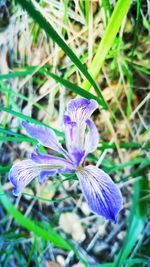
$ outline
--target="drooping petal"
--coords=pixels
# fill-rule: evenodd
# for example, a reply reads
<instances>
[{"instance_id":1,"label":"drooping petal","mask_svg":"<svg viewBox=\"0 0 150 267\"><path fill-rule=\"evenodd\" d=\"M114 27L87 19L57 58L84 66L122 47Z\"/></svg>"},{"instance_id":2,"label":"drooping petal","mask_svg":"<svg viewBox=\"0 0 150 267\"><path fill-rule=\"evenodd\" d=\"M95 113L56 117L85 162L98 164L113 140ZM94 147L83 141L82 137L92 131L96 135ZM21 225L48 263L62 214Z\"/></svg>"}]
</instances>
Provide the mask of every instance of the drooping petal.
<instances>
[{"instance_id":1,"label":"drooping petal","mask_svg":"<svg viewBox=\"0 0 150 267\"><path fill-rule=\"evenodd\" d=\"M46 180L48 176L53 176L57 174L58 172L58 170L54 169L56 170L53 169L51 170L42 170L39 175L39 179L38 179L40 184L43 184Z\"/></svg>"},{"instance_id":2,"label":"drooping petal","mask_svg":"<svg viewBox=\"0 0 150 267\"><path fill-rule=\"evenodd\" d=\"M116 223L116 218L119 212L122 208L123 199L121 193L119 189L112 180L109 176L108 174L96 167L91 165L81 168L76 172L80 182L81 188L83 192L88 204L92 211L99 215L103 216L107 219L115 223Z\"/></svg>"},{"instance_id":3,"label":"drooping petal","mask_svg":"<svg viewBox=\"0 0 150 267\"><path fill-rule=\"evenodd\" d=\"M40 144L51 149L68 157L67 153L63 148L59 142L57 137L53 130L50 129L45 127L45 126L38 125L26 122L27 121L23 121L22 124L22 125L28 134L32 137L38 140Z\"/></svg>"},{"instance_id":4,"label":"drooping petal","mask_svg":"<svg viewBox=\"0 0 150 267\"><path fill-rule=\"evenodd\" d=\"M43 165L46 170L49 167L51 166L55 168L53 169L61 169L63 168L74 169L74 166L72 162L68 160L61 157L51 155L47 154L42 154L37 151L35 152L37 153L32 153L31 158L35 163ZM47 167L46 169L46 165Z\"/></svg>"},{"instance_id":5,"label":"drooping petal","mask_svg":"<svg viewBox=\"0 0 150 267\"><path fill-rule=\"evenodd\" d=\"M9 177L8 177L11 183L13 184L14 188L13 192L15 196L19 195L26 186L28 184L35 178L39 176L40 171L38 167L37 169L37 164L31 160L29 159L27 159L13 165L9 173Z\"/></svg>"},{"instance_id":6,"label":"drooping petal","mask_svg":"<svg viewBox=\"0 0 150 267\"><path fill-rule=\"evenodd\" d=\"M86 120L90 118L91 115L98 106L97 102L94 100L89 100L85 98L78 98L80 99L75 99L70 101L68 104L67 110L68 114L71 118L71 120L81 124L86 121Z\"/></svg>"},{"instance_id":7,"label":"drooping petal","mask_svg":"<svg viewBox=\"0 0 150 267\"><path fill-rule=\"evenodd\" d=\"M67 160L52 156L48 155L32 154L32 159L29 159L21 161L20 162L15 164L11 169L9 173L9 177L8 177L10 181L13 185L14 186L14 190L13 191L14 195L18 196L23 190L34 178L38 177L40 183L44 183L47 176L52 176L62 171L64 173L74 172L73 165L68 162L67 161Z\"/></svg>"},{"instance_id":8,"label":"drooping petal","mask_svg":"<svg viewBox=\"0 0 150 267\"><path fill-rule=\"evenodd\" d=\"M98 131L93 121L92 121L88 119L87 121L86 119L86 123L88 127L88 133L86 134L85 141L85 146L86 156L89 152L90 153L94 152L98 145L99 140L99 136Z\"/></svg>"}]
</instances>

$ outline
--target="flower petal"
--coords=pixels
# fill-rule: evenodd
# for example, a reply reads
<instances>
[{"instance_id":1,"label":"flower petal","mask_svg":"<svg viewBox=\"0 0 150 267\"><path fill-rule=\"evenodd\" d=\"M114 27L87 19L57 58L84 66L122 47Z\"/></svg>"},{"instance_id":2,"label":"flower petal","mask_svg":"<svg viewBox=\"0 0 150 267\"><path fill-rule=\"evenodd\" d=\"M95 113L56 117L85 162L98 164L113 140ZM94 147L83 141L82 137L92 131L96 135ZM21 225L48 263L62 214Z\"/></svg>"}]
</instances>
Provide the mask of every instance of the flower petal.
<instances>
[{"instance_id":1,"label":"flower petal","mask_svg":"<svg viewBox=\"0 0 150 267\"><path fill-rule=\"evenodd\" d=\"M67 110L69 117L70 115L71 120L80 124L80 125L88 119L89 119L91 115L98 106L97 102L94 100L89 100L85 98L78 98L80 99L75 99L70 101L68 104Z\"/></svg>"},{"instance_id":2,"label":"flower petal","mask_svg":"<svg viewBox=\"0 0 150 267\"><path fill-rule=\"evenodd\" d=\"M13 191L14 195L18 196L23 190L34 178L39 177L39 182L41 183L45 182L46 177L54 175L60 172L65 173L70 173L74 172L73 165L68 162L64 159L62 159L58 157L48 155L32 154L32 159L27 159L13 165L9 173L9 179L11 183L12 183L14 187Z\"/></svg>"},{"instance_id":3,"label":"flower petal","mask_svg":"<svg viewBox=\"0 0 150 267\"><path fill-rule=\"evenodd\" d=\"M59 142L57 137L53 130L50 129L45 127L45 126L38 125L26 122L27 121L23 121L22 124L22 125L28 134L32 137L38 140L42 145L51 149L68 157L67 152L68 151L65 151Z\"/></svg>"},{"instance_id":4,"label":"flower petal","mask_svg":"<svg viewBox=\"0 0 150 267\"><path fill-rule=\"evenodd\" d=\"M94 152L98 145L99 140L99 136L98 131L93 121L89 120L86 120L86 121L88 128L88 132L85 139L85 146L86 156L89 152L90 153Z\"/></svg>"},{"instance_id":5,"label":"flower petal","mask_svg":"<svg viewBox=\"0 0 150 267\"><path fill-rule=\"evenodd\" d=\"M69 152L69 153L73 151L71 150L76 146L78 141L77 138L78 130L76 122L71 121L71 119L68 115L64 115L64 126L65 126L64 128L66 140L66 145Z\"/></svg>"},{"instance_id":6,"label":"flower petal","mask_svg":"<svg viewBox=\"0 0 150 267\"><path fill-rule=\"evenodd\" d=\"M58 172L58 170L53 169L51 170L42 170L39 175L39 183L42 184L45 182L47 177L49 176L53 176L57 174Z\"/></svg>"},{"instance_id":7,"label":"flower petal","mask_svg":"<svg viewBox=\"0 0 150 267\"><path fill-rule=\"evenodd\" d=\"M72 162L66 159L59 157L47 154L42 154L37 151L36 150L36 154L34 153L32 153L31 158L34 162L40 165L44 164L43 165L46 170L46 165L47 167L47 168L51 166L52 167L55 169L59 169L63 168L74 169L74 166Z\"/></svg>"},{"instance_id":8,"label":"flower petal","mask_svg":"<svg viewBox=\"0 0 150 267\"><path fill-rule=\"evenodd\" d=\"M94 166L90 165L89 165L77 171L77 175L79 179L82 190L90 208L94 212L99 215L103 216L107 219L115 223L116 223L116 219L117 215L122 208L123 199L121 193L119 189L111 179L108 174Z\"/></svg>"},{"instance_id":9,"label":"flower petal","mask_svg":"<svg viewBox=\"0 0 150 267\"><path fill-rule=\"evenodd\" d=\"M14 187L14 191L13 192L15 196L19 195L26 186L28 184L35 178L39 175L40 171L37 167L37 164L32 161L33 160L27 159L13 165L9 173L9 179L11 183L12 183Z\"/></svg>"},{"instance_id":10,"label":"flower petal","mask_svg":"<svg viewBox=\"0 0 150 267\"><path fill-rule=\"evenodd\" d=\"M80 135L79 132L80 134L79 130L80 130L76 122L71 121L71 119L68 115L64 115L65 134L66 138L66 145L70 155L71 155L71 158L74 163L75 167L79 166L81 164L83 156L84 156L85 152L82 148L83 146L84 137L84 133L82 130Z\"/></svg>"}]
</instances>

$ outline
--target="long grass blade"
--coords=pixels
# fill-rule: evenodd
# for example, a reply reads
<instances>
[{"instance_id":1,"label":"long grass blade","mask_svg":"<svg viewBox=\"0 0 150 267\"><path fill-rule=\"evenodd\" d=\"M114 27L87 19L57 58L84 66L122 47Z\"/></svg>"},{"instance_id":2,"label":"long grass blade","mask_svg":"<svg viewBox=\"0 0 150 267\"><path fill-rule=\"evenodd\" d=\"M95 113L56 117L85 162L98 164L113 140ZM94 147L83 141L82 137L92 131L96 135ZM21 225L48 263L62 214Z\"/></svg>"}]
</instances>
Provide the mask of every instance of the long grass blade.
<instances>
[{"instance_id":1,"label":"long grass blade","mask_svg":"<svg viewBox=\"0 0 150 267\"><path fill-rule=\"evenodd\" d=\"M70 81L58 76L55 74L51 72L43 70L42 72L41 70L41 72L46 74L51 77L56 81L58 82L67 88L68 88L72 91L76 93L76 94L86 98L89 99L93 99L97 101L100 106L101 104L101 100L91 93L78 86L77 85L70 82Z\"/></svg>"},{"instance_id":2,"label":"long grass blade","mask_svg":"<svg viewBox=\"0 0 150 267\"><path fill-rule=\"evenodd\" d=\"M89 71L89 72L94 80L96 80L97 77L105 60L108 53L114 42L116 36L123 20L125 16L126 15L132 1L130 0L118 0L109 22L102 39L100 43L96 53L90 66ZM92 85L88 82L90 81L84 81L82 87L87 90L89 90L91 86Z\"/></svg>"},{"instance_id":3,"label":"long grass blade","mask_svg":"<svg viewBox=\"0 0 150 267\"><path fill-rule=\"evenodd\" d=\"M49 226L49 231L47 231L43 229L39 226L38 227L37 222L35 222L23 216L23 214L18 211L11 203L4 192L0 186L0 201L3 206L8 213L23 227L32 232L37 236L39 236L46 241L50 241L51 242L56 246L62 248L66 250L70 250L71 248L71 247L68 242L61 237L54 229Z\"/></svg>"},{"instance_id":4,"label":"long grass blade","mask_svg":"<svg viewBox=\"0 0 150 267\"><path fill-rule=\"evenodd\" d=\"M53 128L48 125L37 120L30 117L19 112L17 112L11 109L6 107L0 106L0 111L4 111L5 112L13 115L23 120L25 120L29 122L45 126L46 127L50 128L55 131L56 134L63 137L64 135L63 133Z\"/></svg>"},{"instance_id":5,"label":"long grass blade","mask_svg":"<svg viewBox=\"0 0 150 267\"><path fill-rule=\"evenodd\" d=\"M129 223L128 228L127 234L125 239L124 244L115 262L114 267L122 267L126 261L134 246L138 240L144 228L145 223L146 221L148 206L148 199L145 197L147 193L146 193L148 189L148 181L146 175L142 175L140 179L135 182L133 200L128 223Z\"/></svg>"},{"instance_id":6,"label":"long grass blade","mask_svg":"<svg viewBox=\"0 0 150 267\"><path fill-rule=\"evenodd\" d=\"M10 201L7 197L3 190L1 186L0 187L0 202L8 213L9 214L23 227L31 232L32 232L37 236L41 237L43 240L48 241L52 243L56 246L62 248L66 250L72 250L81 261L84 265L85 267L89 267L89 266L86 260L76 248L66 240L59 235L49 224L48 229L43 229L38 223L28 218L24 217L24 215L14 207Z\"/></svg>"},{"instance_id":7,"label":"long grass blade","mask_svg":"<svg viewBox=\"0 0 150 267\"><path fill-rule=\"evenodd\" d=\"M96 84L94 80L88 72L85 67L74 53L58 34L52 26L44 17L41 13L34 5L31 1L27 0L21 1L22 0L17 0L17 1L28 13L40 26L42 28L45 30L49 37L51 37L58 45L68 56L72 61L79 69L89 82L91 86L93 86L99 98L99 101L101 101L101 104L103 108L107 109L107 105L104 99L100 90Z\"/></svg>"},{"instance_id":8,"label":"long grass blade","mask_svg":"<svg viewBox=\"0 0 150 267\"><path fill-rule=\"evenodd\" d=\"M61 77L51 72L46 70L46 68L42 67L44 68L39 69L39 73L41 73L47 75L51 77L57 82L61 84L72 91L78 95L79 95L88 99L95 99L101 107L101 99L89 92L85 90L79 86L75 84L74 84L68 80ZM6 93L10 93L16 95L16 96L21 98L25 100L26 101L28 101L28 98L19 93L16 92L9 89L4 83L0 82L0 90ZM18 77L26 75L26 71L23 71L21 75L21 72L11 73L0 75L0 80L3 79L8 79L14 77ZM43 108L42 106L38 104L33 101L33 105L40 109Z\"/></svg>"}]
</instances>

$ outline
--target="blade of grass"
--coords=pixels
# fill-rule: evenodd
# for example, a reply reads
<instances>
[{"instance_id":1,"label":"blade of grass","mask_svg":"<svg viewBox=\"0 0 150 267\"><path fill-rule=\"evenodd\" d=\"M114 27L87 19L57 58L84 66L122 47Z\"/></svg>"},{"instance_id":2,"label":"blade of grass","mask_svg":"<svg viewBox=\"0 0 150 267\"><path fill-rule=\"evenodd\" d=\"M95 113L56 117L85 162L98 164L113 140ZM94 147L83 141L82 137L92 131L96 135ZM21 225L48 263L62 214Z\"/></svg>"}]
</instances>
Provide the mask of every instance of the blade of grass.
<instances>
[{"instance_id":1,"label":"blade of grass","mask_svg":"<svg viewBox=\"0 0 150 267\"><path fill-rule=\"evenodd\" d=\"M2 106L0 106L0 111L4 111L5 112L13 115L23 120L27 120L26 121L40 125L42 125L55 131L56 134L62 137L64 137L64 134L61 132L51 127L46 124L39 121L30 117L19 112L17 112L9 108Z\"/></svg>"},{"instance_id":2,"label":"blade of grass","mask_svg":"<svg viewBox=\"0 0 150 267\"><path fill-rule=\"evenodd\" d=\"M6 85L6 84L0 81L0 91L4 92L5 94L8 93L11 95L9 96L14 95L15 95L20 98L26 101L27 102L29 102L39 109L41 109L45 111L47 110L44 108L44 107L37 103L33 101L27 97L22 94L12 90L13 89L9 89ZM0 78L1 80L1 76Z\"/></svg>"},{"instance_id":3,"label":"blade of grass","mask_svg":"<svg viewBox=\"0 0 150 267\"><path fill-rule=\"evenodd\" d=\"M33 199L39 200L40 202L40 200L50 203L56 203L62 201L63 201L71 197L72 196L67 196L59 199L53 200L51 200L38 196L27 193L22 193L23 195L31 197Z\"/></svg>"},{"instance_id":4,"label":"blade of grass","mask_svg":"<svg viewBox=\"0 0 150 267\"><path fill-rule=\"evenodd\" d=\"M79 252L74 246L64 239L49 225L48 226L48 230L46 230L39 226L38 223L28 218L24 217L24 215L15 208L10 201L4 192L1 186L0 187L0 201L3 206L8 213L9 214L16 220L19 224L30 232L32 232L37 236L41 237L43 240L48 241L52 243L56 246L70 251L70 250L74 251L75 255L79 258L84 265L84 266L89 267L89 266L86 260Z\"/></svg>"},{"instance_id":5,"label":"blade of grass","mask_svg":"<svg viewBox=\"0 0 150 267\"><path fill-rule=\"evenodd\" d=\"M149 141L147 142L133 142L127 143L129 142L120 142L119 145L120 148L131 149L137 148L146 149L150 149L150 143ZM98 149L100 150L104 150L109 148L110 149L116 149L116 145L115 143L111 143L111 144L108 142L100 142L99 145Z\"/></svg>"},{"instance_id":6,"label":"blade of grass","mask_svg":"<svg viewBox=\"0 0 150 267\"><path fill-rule=\"evenodd\" d=\"M7 173L10 169L12 166L12 164L9 164L5 166L0 165L0 174L5 173Z\"/></svg>"},{"instance_id":7,"label":"blade of grass","mask_svg":"<svg viewBox=\"0 0 150 267\"><path fill-rule=\"evenodd\" d=\"M148 265L149 261L148 259L140 258L133 258L135 259L130 259L126 260L126 267L133 267L137 266L136 264L141 267L144 267L147 263ZM100 264L98 264L96 267L114 267L114 263L105 263L103 264L98 265ZM138 265L140 264L142 264L142 265Z\"/></svg>"},{"instance_id":8,"label":"blade of grass","mask_svg":"<svg viewBox=\"0 0 150 267\"><path fill-rule=\"evenodd\" d=\"M135 23L136 21L135 26L134 32L133 35L134 33L133 41L133 45L131 53L131 63L134 59L134 54L136 46L138 42L138 35L139 23L139 19L141 8L141 0L137 0L136 3L137 7L136 8L136 18Z\"/></svg>"},{"instance_id":9,"label":"blade of grass","mask_svg":"<svg viewBox=\"0 0 150 267\"><path fill-rule=\"evenodd\" d=\"M148 182L147 178L145 174L143 174L140 179L135 182L134 189L134 194L128 224L128 229L123 246L121 249L119 254L114 264L115 267L122 267L126 261L133 248L142 232L146 221L148 205L148 199L143 197L145 197L147 193L146 192L148 189Z\"/></svg>"},{"instance_id":10,"label":"blade of grass","mask_svg":"<svg viewBox=\"0 0 150 267\"><path fill-rule=\"evenodd\" d=\"M0 74L0 80L9 79L15 78L18 77L23 77L29 75L30 75L35 71L35 67L33 67L28 70L15 71L4 74Z\"/></svg>"},{"instance_id":11,"label":"blade of grass","mask_svg":"<svg viewBox=\"0 0 150 267\"><path fill-rule=\"evenodd\" d=\"M125 162L121 164L119 164L113 167L111 166L109 171L109 168L107 168L108 173L110 171L112 172L120 170L124 168L125 167L129 166L133 166L141 163L145 164L146 163L150 164L150 159L146 158L138 158L136 159L135 159L131 161Z\"/></svg>"},{"instance_id":12,"label":"blade of grass","mask_svg":"<svg viewBox=\"0 0 150 267\"><path fill-rule=\"evenodd\" d=\"M44 67L40 69L39 68L39 72L43 74L47 75L51 77L56 81L77 94L88 99L94 99L99 103L97 104L101 105L101 100L94 95L80 87L75 84L74 84L68 80L61 77L49 71L47 71ZM4 84L0 82L0 90L6 93L7 92L13 94L14 94L19 97L25 100L26 101L28 101L28 98L19 93L18 93L7 88ZM38 104L33 102L33 106L34 105L40 109L43 108L42 106ZM9 73L2 76L4 78L8 77L7 78L13 77L11 76L9 77ZM17 73L13 73L15 78L16 76L17 78L18 71ZM23 72L23 75L25 75L25 72ZM19 74L20 75L21 75L20 71ZM4 88L2 86L3 84ZM1 75L0 78L1 79Z\"/></svg>"},{"instance_id":13,"label":"blade of grass","mask_svg":"<svg viewBox=\"0 0 150 267\"><path fill-rule=\"evenodd\" d=\"M130 178L128 177L135 177L139 176L139 172L141 172L147 170L149 167L150 169L150 162L145 162L143 165L143 163L138 166L138 168L134 170L128 175L122 176L121 181L126 181Z\"/></svg>"},{"instance_id":14,"label":"blade of grass","mask_svg":"<svg viewBox=\"0 0 150 267\"><path fill-rule=\"evenodd\" d=\"M101 100L94 95L92 93L88 92L75 84L71 83L70 81L58 76L55 74L51 72L44 70L41 71L41 72L48 75L49 76L53 78L53 79L61 84L67 88L68 88L77 94L88 99L93 99L97 101L100 106L101 104Z\"/></svg>"},{"instance_id":15,"label":"blade of grass","mask_svg":"<svg viewBox=\"0 0 150 267\"><path fill-rule=\"evenodd\" d=\"M106 26L108 23L108 21L111 14L111 7L109 1L110 0L102 0L102 3L104 10L106 22Z\"/></svg>"},{"instance_id":16,"label":"blade of grass","mask_svg":"<svg viewBox=\"0 0 150 267\"><path fill-rule=\"evenodd\" d=\"M125 16L126 15L132 1L130 0L118 0L109 22L99 46L95 55L89 69L89 72L94 80L96 80L101 68L108 53L114 42L116 36L123 20ZM91 86L91 85L88 80L84 81L82 87L87 90L89 90Z\"/></svg>"},{"instance_id":17,"label":"blade of grass","mask_svg":"<svg viewBox=\"0 0 150 267\"><path fill-rule=\"evenodd\" d=\"M21 136L17 137L5 136L0 136L0 142L25 142L23 141L28 142L32 144L35 145L37 144L37 141L36 140L29 137Z\"/></svg>"},{"instance_id":18,"label":"blade of grass","mask_svg":"<svg viewBox=\"0 0 150 267\"><path fill-rule=\"evenodd\" d=\"M69 243L65 240L53 229L49 226L49 231L46 231L37 225L37 222L35 222L23 216L23 214L18 211L11 203L2 189L2 187L0 187L0 201L3 206L8 213L23 227L32 232L37 236L39 236L45 240L46 241L52 242L55 246L62 248L66 250L70 250L72 249Z\"/></svg>"},{"instance_id":19,"label":"blade of grass","mask_svg":"<svg viewBox=\"0 0 150 267\"><path fill-rule=\"evenodd\" d=\"M107 109L107 105L99 89L94 80L88 72L85 67L74 53L69 47L58 34L52 26L44 17L40 11L38 10L37 9L38 3L36 7L34 5L30 0L26 0L22 1L21 0L17 0L17 1L28 13L40 26L40 27L44 29L48 35L48 36L52 38L54 42L56 42L58 45L66 54L79 69L89 82L92 87L93 85L93 87L99 98L99 102L101 102L102 107L106 109Z\"/></svg>"},{"instance_id":20,"label":"blade of grass","mask_svg":"<svg viewBox=\"0 0 150 267\"><path fill-rule=\"evenodd\" d=\"M68 14L67 10L68 12L69 0L64 0L64 11L63 22L65 26L67 24ZM62 35L65 36L66 30L65 28L62 28Z\"/></svg>"},{"instance_id":21,"label":"blade of grass","mask_svg":"<svg viewBox=\"0 0 150 267\"><path fill-rule=\"evenodd\" d=\"M84 2L85 8L85 12L86 22L88 26L89 20L89 0L88 0Z\"/></svg>"},{"instance_id":22,"label":"blade of grass","mask_svg":"<svg viewBox=\"0 0 150 267\"><path fill-rule=\"evenodd\" d=\"M19 136L18 137L20 136L21 138L22 135L15 132L11 131L7 129L4 129L0 127L0 133L7 134L15 136Z\"/></svg>"}]
</instances>

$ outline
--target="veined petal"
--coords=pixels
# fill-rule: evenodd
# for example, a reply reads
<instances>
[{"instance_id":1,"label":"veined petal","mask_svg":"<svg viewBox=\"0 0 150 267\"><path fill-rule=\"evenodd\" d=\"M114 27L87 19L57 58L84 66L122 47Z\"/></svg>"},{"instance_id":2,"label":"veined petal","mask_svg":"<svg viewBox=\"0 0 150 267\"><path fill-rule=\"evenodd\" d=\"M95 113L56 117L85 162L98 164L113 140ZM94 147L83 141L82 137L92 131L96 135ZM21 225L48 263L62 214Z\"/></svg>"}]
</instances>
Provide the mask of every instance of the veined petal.
<instances>
[{"instance_id":1,"label":"veined petal","mask_svg":"<svg viewBox=\"0 0 150 267\"><path fill-rule=\"evenodd\" d=\"M40 184L42 184L47 180L45 179L49 176L53 176L57 174L58 172L58 170L54 169L50 170L42 170L39 175L39 179L38 179Z\"/></svg>"},{"instance_id":2,"label":"veined petal","mask_svg":"<svg viewBox=\"0 0 150 267\"><path fill-rule=\"evenodd\" d=\"M65 126L64 128L66 140L66 145L69 152L69 153L73 151L71 150L77 145L78 139L78 130L76 122L71 121L71 119L68 115L64 115L64 126Z\"/></svg>"},{"instance_id":3,"label":"veined petal","mask_svg":"<svg viewBox=\"0 0 150 267\"><path fill-rule=\"evenodd\" d=\"M14 190L13 191L14 195L18 196L23 190L33 179L37 177L39 178L39 182L42 183L44 182L47 176L51 176L54 175L62 170L65 174L72 171L73 173L74 169L67 168L69 167L67 166L72 167L72 165L66 164L65 160L60 162L60 160L56 159L53 158L53 155L50 161L50 156L46 155L44 156L48 156L44 159L42 156L40 157L34 154L32 156L34 160L30 159L24 160L19 162L12 166L12 167L9 173L9 177L8 177L10 181L13 185L14 186Z\"/></svg>"},{"instance_id":4,"label":"veined petal","mask_svg":"<svg viewBox=\"0 0 150 267\"><path fill-rule=\"evenodd\" d=\"M80 125L86 121L86 120L90 118L91 115L98 106L97 102L94 100L89 100L85 98L78 98L80 99L75 99L70 101L68 104L67 110L69 117L70 115L71 120L76 122L80 124Z\"/></svg>"},{"instance_id":5,"label":"veined petal","mask_svg":"<svg viewBox=\"0 0 150 267\"><path fill-rule=\"evenodd\" d=\"M60 157L47 154L42 154L37 151L36 154L34 153L31 154L31 158L35 163L40 164L46 165L49 166L53 166L55 170L56 169L61 169L63 168L74 169L73 163L70 161L66 159Z\"/></svg>"},{"instance_id":6,"label":"veined petal","mask_svg":"<svg viewBox=\"0 0 150 267\"><path fill-rule=\"evenodd\" d=\"M79 166L81 164L83 156L84 156L85 152L82 148L83 145L81 145L81 139L83 139L82 144L84 140L84 134L82 131L82 135L79 136L79 127L78 127L76 122L71 121L71 119L68 115L64 115L64 124L65 128L66 144L68 150L72 160L74 163L75 167Z\"/></svg>"},{"instance_id":7,"label":"veined petal","mask_svg":"<svg viewBox=\"0 0 150 267\"><path fill-rule=\"evenodd\" d=\"M92 121L88 119L87 121L86 119L86 123L88 127L88 132L85 138L85 146L86 156L89 153L95 152L93 151L97 148L99 140L99 136L98 131L93 121Z\"/></svg>"},{"instance_id":8,"label":"veined petal","mask_svg":"<svg viewBox=\"0 0 150 267\"><path fill-rule=\"evenodd\" d=\"M96 167L91 165L90 165L78 170L76 173L79 179L81 187L88 204L92 211L99 215L103 216L107 219L115 223L116 223L116 218L119 212L122 208L123 200L121 193L119 189L112 180L109 176L108 174Z\"/></svg>"},{"instance_id":9,"label":"veined petal","mask_svg":"<svg viewBox=\"0 0 150 267\"><path fill-rule=\"evenodd\" d=\"M53 130L50 129L45 127L45 126L38 125L26 122L27 121L23 121L22 124L22 125L28 134L32 137L38 140L40 144L51 149L68 157L67 151L65 151L59 142L57 137Z\"/></svg>"},{"instance_id":10,"label":"veined petal","mask_svg":"<svg viewBox=\"0 0 150 267\"><path fill-rule=\"evenodd\" d=\"M90 117L93 112L98 106L97 102L94 100L89 100L84 98L81 98L72 100L68 103L67 112L67 117L69 117L71 122L72 122L76 123L76 133L75 142L76 144L75 149L78 151L84 151L85 134L86 124L86 120L90 118Z\"/></svg>"},{"instance_id":11,"label":"veined petal","mask_svg":"<svg viewBox=\"0 0 150 267\"><path fill-rule=\"evenodd\" d=\"M74 164L75 168L76 168L82 164L84 160L85 156L85 151L81 150L75 148L72 152L72 155L74 160Z\"/></svg>"},{"instance_id":12,"label":"veined petal","mask_svg":"<svg viewBox=\"0 0 150 267\"><path fill-rule=\"evenodd\" d=\"M39 173L40 173L40 169L38 168L36 163L29 159L27 159L13 165L9 173L9 179L12 184L13 184L14 188L13 192L15 196L19 195L26 186L28 184L35 178L38 177Z\"/></svg>"}]
</instances>

